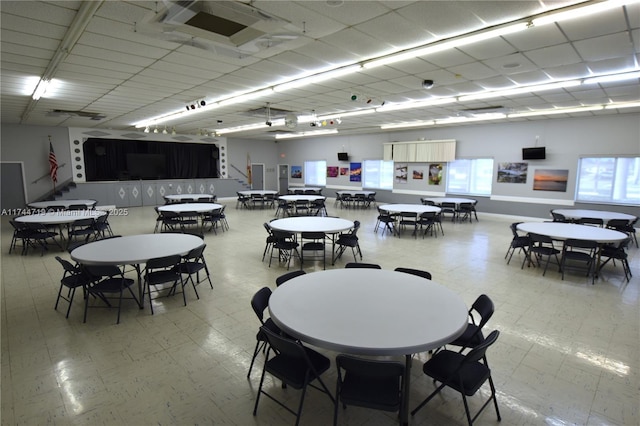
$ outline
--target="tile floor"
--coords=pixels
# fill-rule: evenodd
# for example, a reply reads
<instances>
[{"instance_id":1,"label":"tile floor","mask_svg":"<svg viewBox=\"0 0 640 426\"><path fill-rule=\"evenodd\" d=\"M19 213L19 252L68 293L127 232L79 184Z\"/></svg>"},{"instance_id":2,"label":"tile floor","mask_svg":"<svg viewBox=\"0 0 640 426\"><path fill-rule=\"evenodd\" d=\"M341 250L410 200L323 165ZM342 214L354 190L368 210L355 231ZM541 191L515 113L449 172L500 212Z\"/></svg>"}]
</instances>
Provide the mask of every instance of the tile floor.
<instances>
[{"instance_id":1,"label":"tile floor","mask_svg":"<svg viewBox=\"0 0 640 426\"><path fill-rule=\"evenodd\" d=\"M235 210L235 201L228 201L229 232L206 235L206 257L214 279L215 290L200 286L200 301L191 296L185 308L180 297L159 300L154 316L130 303L124 307L120 326L115 324L115 310L90 310L87 324L82 324L82 303L75 303L67 320L63 309L53 310L61 269L52 254L7 254L11 233L6 217L2 217L2 363L2 425L124 425L179 424L270 425L293 424L294 418L273 402L262 398L257 417L251 415L263 358L259 360L250 381L246 379L258 322L249 304L252 294L265 285L275 288L274 279L285 271L284 267L260 262L266 234L262 224L272 218L273 210ZM503 258L512 236L507 225L518 218L480 215L480 223L444 224L445 237L420 239L373 234L376 210L339 210L329 204L329 213L362 221L360 239L365 262L379 263L387 269L403 266L429 270L436 281L458 292L469 306L481 292L493 298L497 310L487 327L501 330L500 338L487 354L496 384L503 425L638 425L640 420L639 322L640 249L630 249L633 280L625 283L621 267L608 266L593 286L584 276L570 272L563 281L553 267L543 278L539 268L520 268L521 256L516 254L509 266ZM445 391L411 419L411 425L465 424L463 404L457 392ZM152 233L156 212L147 207L130 209L128 215L109 219L116 234ZM301 425L326 425L332 422L332 406L326 396L312 389L308 392ZM395 425L396 415L351 407L340 413L340 425ZM422 375L421 365L429 355L420 353L413 359L411 409L434 388L432 382ZM293 389L284 391L271 380L267 385L294 403L300 394ZM488 407L476 424L497 424L494 408ZM330 369L325 378L333 390L335 373ZM349 251L335 267L342 267L351 257ZM319 262L305 267L308 272L322 268ZM475 409L481 399L477 394L471 401Z\"/></svg>"}]
</instances>

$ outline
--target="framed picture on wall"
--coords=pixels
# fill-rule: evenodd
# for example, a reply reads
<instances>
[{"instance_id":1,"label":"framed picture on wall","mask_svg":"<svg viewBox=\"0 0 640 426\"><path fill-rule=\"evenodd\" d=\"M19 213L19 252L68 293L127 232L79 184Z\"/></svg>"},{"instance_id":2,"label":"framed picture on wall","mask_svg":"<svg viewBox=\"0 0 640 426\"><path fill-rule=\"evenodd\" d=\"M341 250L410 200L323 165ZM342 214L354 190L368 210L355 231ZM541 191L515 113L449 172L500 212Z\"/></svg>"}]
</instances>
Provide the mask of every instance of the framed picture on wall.
<instances>
[{"instance_id":1,"label":"framed picture on wall","mask_svg":"<svg viewBox=\"0 0 640 426\"><path fill-rule=\"evenodd\" d=\"M433 163L429 165L429 169L428 184L431 185L439 185L442 180L442 172L443 168L442 164L437 163Z\"/></svg>"},{"instance_id":2,"label":"framed picture on wall","mask_svg":"<svg viewBox=\"0 0 640 426\"><path fill-rule=\"evenodd\" d=\"M519 183L521 184L526 183L528 167L528 163L524 162L520 163L499 163L497 177L497 182L504 183Z\"/></svg>"},{"instance_id":3,"label":"framed picture on wall","mask_svg":"<svg viewBox=\"0 0 640 426\"><path fill-rule=\"evenodd\" d=\"M399 163L395 165L395 171L394 175L396 183L405 184L407 183L408 167L409 166L405 163Z\"/></svg>"},{"instance_id":4,"label":"framed picture on wall","mask_svg":"<svg viewBox=\"0 0 640 426\"><path fill-rule=\"evenodd\" d=\"M335 178L338 177L339 169L337 166L327 166L327 177Z\"/></svg>"},{"instance_id":5,"label":"framed picture on wall","mask_svg":"<svg viewBox=\"0 0 640 426\"><path fill-rule=\"evenodd\" d=\"M347 176L349 173L349 168L347 167L341 167L340 170L340 176Z\"/></svg>"},{"instance_id":6,"label":"framed picture on wall","mask_svg":"<svg viewBox=\"0 0 640 426\"><path fill-rule=\"evenodd\" d=\"M361 163L350 163L350 181L353 182L360 182L361 180L362 168Z\"/></svg>"},{"instance_id":7,"label":"framed picture on wall","mask_svg":"<svg viewBox=\"0 0 640 426\"><path fill-rule=\"evenodd\" d=\"M423 180L424 174L423 170L418 170L414 169L412 172L412 178L415 180Z\"/></svg>"},{"instance_id":8,"label":"framed picture on wall","mask_svg":"<svg viewBox=\"0 0 640 426\"><path fill-rule=\"evenodd\" d=\"M300 166L291 166L291 178L296 179L301 179L302 177L302 167Z\"/></svg>"},{"instance_id":9,"label":"framed picture on wall","mask_svg":"<svg viewBox=\"0 0 640 426\"><path fill-rule=\"evenodd\" d=\"M534 175L533 190L567 192L567 185L569 170L565 169L535 169Z\"/></svg>"}]
</instances>

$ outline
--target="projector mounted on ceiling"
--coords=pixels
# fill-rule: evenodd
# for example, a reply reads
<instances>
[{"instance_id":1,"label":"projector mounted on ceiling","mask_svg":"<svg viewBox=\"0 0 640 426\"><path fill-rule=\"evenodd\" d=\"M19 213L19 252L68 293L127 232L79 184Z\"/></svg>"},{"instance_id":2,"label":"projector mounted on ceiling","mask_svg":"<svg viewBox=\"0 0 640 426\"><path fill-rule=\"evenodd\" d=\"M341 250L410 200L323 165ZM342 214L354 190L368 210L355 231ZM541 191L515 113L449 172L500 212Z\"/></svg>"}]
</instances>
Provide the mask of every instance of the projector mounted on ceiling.
<instances>
[{"instance_id":1,"label":"projector mounted on ceiling","mask_svg":"<svg viewBox=\"0 0 640 426\"><path fill-rule=\"evenodd\" d=\"M272 16L252 6L243 3L232 1L208 1L187 0L166 2L167 9L152 20L163 26L163 32L180 32L211 41L229 47L235 47L241 50L255 51L298 38L299 29L287 21Z\"/></svg>"}]
</instances>

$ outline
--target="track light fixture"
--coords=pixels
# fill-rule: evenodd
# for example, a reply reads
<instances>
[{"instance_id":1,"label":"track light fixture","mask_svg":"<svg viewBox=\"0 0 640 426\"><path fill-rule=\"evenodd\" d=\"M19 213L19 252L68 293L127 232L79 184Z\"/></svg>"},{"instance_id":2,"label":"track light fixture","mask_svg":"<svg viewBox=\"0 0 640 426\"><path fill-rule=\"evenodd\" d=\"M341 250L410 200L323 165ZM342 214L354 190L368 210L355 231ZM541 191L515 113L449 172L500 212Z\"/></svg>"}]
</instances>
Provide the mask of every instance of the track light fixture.
<instances>
[{"instance_id":1,"label":"track light fixture","mask_svg":"<svg viewBox=\"0 0 640 426\"><path fill-rule=\"evenodd\" d=\"M144 133L149 133L150 131L150 130L149 126L146 126L144 130Z\"/></svg>"},{"instance_id":2,"label":"track light fixture","mask_svg":"<svg viewBox=\"0 0 640 426\"><path fill-rule=\"evenodd\" d=\"M186 110L189 111L195 110L196 108L200 108L206 106L206 102L203 98L202 100L198 100L191 102L190 103L186 105Z\"/></svg>"}]
</instances>

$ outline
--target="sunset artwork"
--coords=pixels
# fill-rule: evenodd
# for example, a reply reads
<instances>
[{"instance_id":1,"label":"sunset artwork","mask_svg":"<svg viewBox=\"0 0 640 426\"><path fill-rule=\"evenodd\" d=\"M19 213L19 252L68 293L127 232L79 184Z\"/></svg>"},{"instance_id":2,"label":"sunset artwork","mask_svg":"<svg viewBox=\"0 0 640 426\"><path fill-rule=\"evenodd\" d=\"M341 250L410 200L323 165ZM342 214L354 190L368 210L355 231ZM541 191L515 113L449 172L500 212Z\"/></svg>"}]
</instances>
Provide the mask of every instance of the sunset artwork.
<instances>
[{"instance_id":1,"label":"sunset artwork","mask_svg":"<svg viewBox=\"0 0 640 426\"><path fill-rule=\"evenodd\" d=\"M534 174L533 190L567 192L567 185L569 170L565 169L537 169Z\"/></svg>"}]
</instances>

